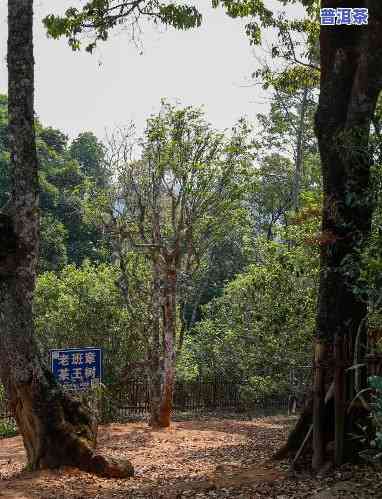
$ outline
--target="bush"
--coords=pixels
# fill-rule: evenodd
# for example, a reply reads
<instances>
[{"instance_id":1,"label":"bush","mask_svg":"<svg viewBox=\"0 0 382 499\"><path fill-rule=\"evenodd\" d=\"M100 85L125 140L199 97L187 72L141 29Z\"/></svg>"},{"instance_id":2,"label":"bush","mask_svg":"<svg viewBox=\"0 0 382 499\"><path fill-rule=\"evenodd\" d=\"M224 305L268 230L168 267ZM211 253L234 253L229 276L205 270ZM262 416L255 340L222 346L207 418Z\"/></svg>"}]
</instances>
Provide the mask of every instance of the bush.
<instances>
[{"instance_id":1,"label":"bush","mask_svg":"<svg viewBox=\"0 0 382 499\"><path fill-rule=\"evenodd\" d=\"M17 425L11 420L0 420L0 438L7 438L12 437L18 434L18 432Z\"/></svg>"},{"instance_id":2,"label":"bush","mask_svg":"<svg viewBox=\"0 0 382 499\"><path fill-rule=\"evenodd\" d=\"M117 282L120 275L116 267L104 264L97 266L86 262L78 269L73 265L66 266L59 273L47 272L39 276L36 288L34 310L36 331L45 359L48 360L48 350L55 348L84 347L92 346L103 348L103 382L108 385L123 382L126 368L129 363L142 359L142 343L137 332L139 327L127 310Z\"/></svg>"},{"instance_id":3,"label":"bush","mask_svg":"<svg viewBox=\"0 0 382 499\"><path fill-rule=\"evenodd\" d=\"M285 381L279 379L275 376L262 376L254 375L249 378L248 382L242 385L240 391L240 397L243 403L249 404L253 404L260 400L275 397L287 396L289 391L289 384Z\"/></svg>"},{"instance_id":4,"label":"bush","mask_svg":"<svg viewBox=\"0 0 382 499\"><path fill-rule=\"evenodd\" d=\"M262 249L262 263L250 265L246 270L226 285L222 295L216 298L203 307L203 319L194 327L189 341L185 343L185 350L202 377L217 376L243 385L242 397L248 399L275 394L284 394L288 388L294 390L291 373L296 369L310 364L311 358L312 333L315 322L317 267L298 245L289 249L277 242L264 242Z\"/></svg>"}]
</instances>

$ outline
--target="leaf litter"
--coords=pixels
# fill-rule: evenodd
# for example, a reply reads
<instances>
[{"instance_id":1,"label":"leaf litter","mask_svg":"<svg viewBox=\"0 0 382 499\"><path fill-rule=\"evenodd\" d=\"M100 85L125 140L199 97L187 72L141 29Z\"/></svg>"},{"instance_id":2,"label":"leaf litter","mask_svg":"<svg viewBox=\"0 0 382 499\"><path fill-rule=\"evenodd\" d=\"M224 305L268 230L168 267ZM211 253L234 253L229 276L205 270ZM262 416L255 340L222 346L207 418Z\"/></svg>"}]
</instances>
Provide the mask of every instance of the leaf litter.
<instances>
[{"instance_id":1,"label":"leaf litter","mask_svg":"<svg viewBox=\"0 0 382 499\"><path fill-rule=\"evenodd\" d=\"M226 419L217 417L179 422L174 422L170 429L155 431L149 428L144 422L106 425L99 428L98 451L112 457L123 457L129 459L135 467L135 478L124 480L104 479L70 467L34 472L25 471L25 456L21 436L0 440L0 499L123 499L128 498L175 499L190 498L293 499L382 498L382 473L380 469L364 466L346 465L319 478L307 473L301 472L292 474L288 472L289 465L287 461L271 462L272 454L282 446L296 418L285 416L274 416L252 420Z\"/></svg>"}]
</instances>

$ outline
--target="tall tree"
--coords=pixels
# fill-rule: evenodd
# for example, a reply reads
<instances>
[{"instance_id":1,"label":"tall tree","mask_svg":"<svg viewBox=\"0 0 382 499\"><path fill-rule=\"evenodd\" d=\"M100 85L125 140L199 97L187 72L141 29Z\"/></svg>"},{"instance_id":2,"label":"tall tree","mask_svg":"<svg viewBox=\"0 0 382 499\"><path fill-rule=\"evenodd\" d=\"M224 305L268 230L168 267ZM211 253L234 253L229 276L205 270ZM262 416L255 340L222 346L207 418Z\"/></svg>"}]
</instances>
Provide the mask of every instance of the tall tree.
<instances>
[{"instance_id":1,"label":"tall tree","mask_svg":"<svg viewBox=\"0 0 382 499\"><path fill-rule=\"evenodd\" d=\"M335 462L340 465L344 459L345 411L350 396L354 395L354 378L345 374L345 366L350 364L354 358L358 345L366 345L366 327L367 305L357 292L360 262L360 251L370 235L372 212L372 197L370 186L371 151L369 145L370 129L379 93L382 87L382 35L380 29L382 18L382 7L379 1L348 2L349 6L369 8L369 24L351 27L335 26L333 30L322 25L320 38L321 58L321 76L319 106L316 116L316 130L321 158L324 195L322 222L321 261L321 273L316 332L313 422L313 440L314 446L313 467L317 469L323 464L326 435L324 430L325 412L325 393L334 377L335 435ZM332 0L324 0L321 8L336 8L339 2ZM327 365L334 361L335 371ZM359 358L364 358L364 350Z\"/></svg>"},{"instance_id":2,"label":"tall tree","mask_svg":"<svg viewBox=\"0 0 382 499\"><path fill-rule=\"evenodd\" d=\"M59 130L44 126L35 118L36 145L39 168L39 206L41 211L40 230L40 249L38 273L48 270L59 270L68 262L80 265L84 259L99 262L109 260L109 244L95 226L85 222L84 203L89 191L93 185L103 187L107 181L107 177L103 157L103 146L92 133L83 133L69 146L67 137ZM0 206L4 205L10 197L10 179L9 148L7 132L8 128L8 97L0 95Z\"/></svg>"},{"instance_id":3,"label":"tall tree","mask_svg":"<svg viewBox=\"0 0 382 499\"><path fill-rule=\"evenodd\" d=\"M284 21L282 16L276 19L264 6L263 1L233 2L229 0L214 0L215 5L222 4L231 17L254 16L246 28L252 43L259 43L261 28L270 25L278 28L282 40L290 29L307 33L310 48L304 58L298 59L292 44L285 54L288 60L311 68L316 52L315 36L320 31L320 99L315 121L315 130L319 146L324 193L321 235L319 241L321 252L321 270L316 327L312 413L305 412L288 442L301 445L301 439L293 439L313 416L313 469L320 469L325 459L328 440L335 438L334 462L339 466L352 449L346 436L352 429L353 417L345 417L347 408L356 388L355 377L363 381L356 386L361 389L366 383L366 369L361 376L355 376L354 370L346 370L355 360L360 361L364 358L366 338L367 303L359 293L358 284L362 251L370 234L373 206L370 186L372 155L370 145L370 129L382 83L382 36L380 30L382 11L381 3L371 0L340 2L336 0L323 0L320 4L314 0L301 0L310 15L310 19ZM356 26L318 26L319 7L335 13L337 7L368 9L369 20L361 10L355 10ZM278 81L294 73L287 69ZM279 51L274 46L276 56Z\"/></svg>"},{"instance_id":4,"label":"tall tree","mask_svg":"<svg viewBox=\"0 0 382 499\"><path fill-rule=\"evenodd\" d=\"M89 471L118 476L130 476L133 467L128 463L120 467L95 454L96 428L92 417L86 407L60 389L50 372L41 360L34 334L32 310L39 242L38 183L38 173L34 123L34 67L33 44L33 0L8 0L8 47L9 139L11 155L12 186L10 202L0 215L1 232L0 273L0 374L14 415L22 435L30 469L54 467L62 464L73 465Z\"/></svg>"},{"instance_id":5,"label":"tall tree","mask_svg":"<svg viewBox=\"0 0 382 499\"><path fill-rule=\"evenodd\" d=\"M77 160L80 165L82 172L93 180L97 186L103 188L107 186L108 182L108 177L107 172L104 166L105 150L104 146L92 132L84 132L79 134L77 138L71 144L70 149L71 157Z\"/></svg>"},{"instance_id":6,"label":"tall tree","mask_svg":"<svg viewBox=\"0 0 382 499\"><path fill-rule=\"evenodd\" d=\"M125 271L126 251L142 252L151 266L152 288L152 324L148 347L148 373L150 381L152 417L151 422L153 426L166 427L170 425L176 360L178 289L178 279L181 272L189 274L197 267L201 257L212 243L224 233L224 225L230 225L240 211L240 202L252 157L251 152L252 145L248 138L250 131L243 121L237 126L229 139L206 123L200 110L189 107L181 110L164 102L161 113L149 119L142 147L142 158L138 161L124 161L127 151L122 147L122 162L117 193L117 204L114 200L109 207L109 220L125 281L124 286L128 303L128 276ZM119 157L114 150L114 158Z\"/></svg>"},{"instance_id":7,"label":"tall tree","mask_svg":"<svg viewBox=\"0 0 382 499\"><path fill-rule=\"evenodd\" d=\"M369 8L369 23L350 27L338 25L331 27L321 26L320 41L321 72L319 104L315 120L315 130L319 146L324 193L321 234L319 239L321 258L320 266L321 270L316 324L312 407L305 412L288 440L290 448L298 448L304 438L304 431L312 420L313 448L312 468L319 469L327 457L327 442L334 439L334 461L338 466L351 455L352 447L347 435L353 428L353 416L346 416L346 411L357 388L364 388L366 383L365 366L356 386L354 370L347 370L357 359L357 364L364 364L367 324L367 303L358 289L362 252L370 234L373 209L373 197L370 183L371 177L372 151L370 145L370 127L375 113L378 96L382 87L382 37L379 26L382 20L382 8L379 2L369 1L356 2L348 2L347 7ZM321 8L335 9L339 3L334 0L323 0Z\"/></svg>"}]
</instances>

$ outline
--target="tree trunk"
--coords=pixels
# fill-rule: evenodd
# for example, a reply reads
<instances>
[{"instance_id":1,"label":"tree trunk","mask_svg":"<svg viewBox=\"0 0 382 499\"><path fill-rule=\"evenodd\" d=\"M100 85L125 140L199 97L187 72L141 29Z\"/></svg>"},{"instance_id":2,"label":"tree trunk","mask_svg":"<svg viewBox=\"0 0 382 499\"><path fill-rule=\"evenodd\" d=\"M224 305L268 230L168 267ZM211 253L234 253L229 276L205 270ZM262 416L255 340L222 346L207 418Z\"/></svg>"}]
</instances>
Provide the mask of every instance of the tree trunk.
<instances>
[{"instance_id":1,"label":"tree trunk","mask_svg":"<svg viewBox=\"0 0 382 499\"><path fill-rule=\"evenodd\" d=\"M176 290L177 278L176 269L169 265L162 271L158 262L154 262L153 267L154 291L153 298L154 320L157 325L153 330L150 351L150 368L149 381L151 417L150 418L150 426L157 428L166 428L170 426L171 420L173 393L175 381L176 339L175 335L176 329ZM163 355L163 370L161 369L160 354L160 335L163 339L162 351ZM161 322L163 330L161 336L160 331ZM161 287L161 275L163 278L163 284ZM162 322L159 318L162 310Z\"/></svg>"},{"instance_id":2,"label":"tree trunk","mask_svg":"<svg viewBox=\"0 0 382 499\"><path fill-rule=\"evenodd\" d=\"M96 438L96 425L88 409L62 391L40 358L34 335L32 307L38 252L38 184L33 105L34 96L33 21L33 0L9 0L8 9L9 135L12 172L12 196L8 211L1 214L0 227L0 376L24 442L29 468L34 469L64 465L72 465L107 476L129 476L134 472L129 462L121 467L94 453Z\"/></svg>"},{"instance_id":3,"label":"tree trunk","mask_svg":"<svg viewBox=\"0 0 382 499\"><path fill-rule=\"evenodd\" d=\"M160 340L161 318L161 300L160 277L160 268L157 260L154 260L153 265L153 323L149 347L149 371L148 375L149 385L150 413L150 426L157 428L161 426L160 421L161 393L162 395L162 381L160 361Z\"/></svg>"},{"instance_id":4,"label":"tree trunk","mask_svg":"<svg viewBox=\"0 0 382 499\"><path fill-rule=\"evenodd\" d=\"M163 316L164 338L164 346L163 350L164 360L164 372L161 403L160 410L160 427L169 427L171 423L172 403L175 380L175 349L176 327L176 286L177 278L176 269L171 265L166 271L165 283L163 293Z\"/></svg>"},{"instance_id":5,"label":"tree trunk","mask_svg":"<svg viewBox=\"0 0 382 499\"><path fill-rule=\"evenodd\" d=\"M326 344L317 341L315 347L314 365L313 388L313 449L312 468L316 470L320 469L324 462L325 439L324 432L324 422L325 400L325 368L323 364L326 352Z\"/></svg>"},{"instance_id":6,"label":"tree trunk","mask_svg":"<svg viewBox=\"0 0 382 499\"><path fill-rule=\"evenodd\" d=\"M304 156L304 129L305 117L307 106L308 94L309 90L306 86L303 90L300 113L299 125L298 130L296 148L295 170L294 174L292 196L292 205L294 210L297 211L299 207L299 197L302 171Z\"/></svg>"},{"instance_id":7,"label":"tree trunk","mask_svg":"<svg viewBox=\"0 0 382 499\"><path fill-rule=\"evenodd\" d=\"M316 345L326 345L325 350L317 354L315 368L313 414L314 433L312 466L317 469L323 460L323 451L336 427L335 448L338 463L349 457L344 428L349 426L349 420L345 421L344 406L348 401L353 388L350 384L354 378L349 376L344 379L345 366L342 357L348 362L354 357L353 349L359 328L367 313L367 305L355 291L359 274L360 253L370 233L372 210L370 187L370 173L371 157L369 149L370 126L382 82L382 3L359 1L356 7L369 7L369 24L365 26L345 27L341 26L321 27L320 43L321 55L321 79L319 104L316 116L315 128L320 150L324 193L322 223L320 278L316 332ZM323 411L324 386L328 386L335 379L335 418L327 405ZM321 8L336 8L338 3L334 0L323 0ZM335 338L339 338L344 348L339 346L341 354L334 355Z\"/></svg>"},{"instance_id":8,"label":"tree trunk","mask_svg":"<svg viewBox=\"0 0 382 499\"><path fill-rule=\"evenodd\" d=\"M345 406L346 398L346 380L345 375L344 338L338 335L335 339L335 366L334 389L334 403L335 415L334 413L335 420L334 424L335 430L335 438L334 459L335 465L339 466L343 464L344 452L345 424L345 418L346 410Z\"/></svg>"}]
</instances>

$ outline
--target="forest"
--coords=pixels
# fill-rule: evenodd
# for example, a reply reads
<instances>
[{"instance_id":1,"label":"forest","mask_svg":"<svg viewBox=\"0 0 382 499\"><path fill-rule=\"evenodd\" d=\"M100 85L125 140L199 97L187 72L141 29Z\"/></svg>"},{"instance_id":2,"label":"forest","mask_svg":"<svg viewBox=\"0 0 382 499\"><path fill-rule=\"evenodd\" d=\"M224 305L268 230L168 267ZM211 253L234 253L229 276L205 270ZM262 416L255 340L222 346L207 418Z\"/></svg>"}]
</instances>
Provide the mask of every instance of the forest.
<instances>
[{"instance_id":1,"label":"forest","mask_svg":"<svg viewBox=\"0 0 382 499\"><path fill-rule=\"evenodd\" d=\"M196 5L154 0L91 0L76 2L61 15L33 16L34 0L8 0L7 90L0 97L0 497L23 498L177 498L186 497L297 498L382 497L382 97L382 5L379 1L294 0L211 0L210 10L222 10L231 20L243 19L248 43L264 53L250 79L268 94L268 106L251 120L245 115L223 130L213 125L204 108L163 97L141 131L134 122L106 131L104 138L87 129L72 137L41 119L34 98L36 85L33 25L42 24L49 39L66 39L68 51L87 51L90 57L126 24L137 30L143 21L183 32L200 29L205 20ZM92 347L103 352L99 374L84 352ZM86 391L70 384L80 380L89 384ZM70 372L68 365L71 350L73 360L77 368ZM271 46L263 40L270 31L274 36ZM83 355L90 366L78 368Z\"/></svg>"}]
</instances>

